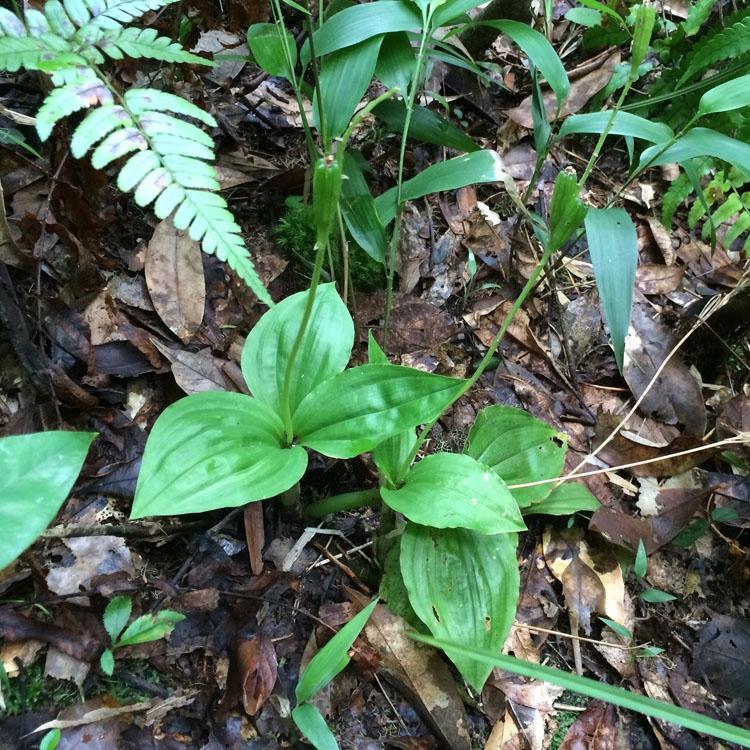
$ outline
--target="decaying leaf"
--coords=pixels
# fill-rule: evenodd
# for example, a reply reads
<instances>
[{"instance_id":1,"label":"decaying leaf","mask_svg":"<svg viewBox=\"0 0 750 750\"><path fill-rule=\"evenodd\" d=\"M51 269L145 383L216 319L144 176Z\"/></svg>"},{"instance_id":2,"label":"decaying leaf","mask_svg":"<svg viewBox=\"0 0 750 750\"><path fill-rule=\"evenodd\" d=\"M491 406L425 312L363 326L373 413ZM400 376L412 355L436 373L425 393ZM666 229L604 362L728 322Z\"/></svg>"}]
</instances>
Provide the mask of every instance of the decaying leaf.
<instances>
[{"instance_id":1,"label":"decaying leaf","mask_svg":"<svg viewBox=\"0 0 750 750\"><path fill-rule=\"evenodd\" d=\"M622 747L617 726L617 712L614 706L598 701L592 701L586 709L572 724L558 750L618 750Z\"/></svg>"},{"instance_id":2,"label":"decaying leaf","mask_svg":"<svg viewBox=\"0 0 750 750\"><path fill-rule=\"evenodd\" d=\"M176 382L185 393L190 394L206 391L229 391L234 390L220 368L217 359L212 356L208 348L195 352L173 347L169 347L154 339L154 346L170 361L172 372Z\"/></svg>"},{"instance_id":3,"label":"decaying leaf","mask_svg":"<svg viewBox=\"0 0 750 750\"><path fill-rule=\"evenodd\" d=\"M187 233L176 229L171 221L164 220L157 225L146 250L145 273L149 294L159 316L170 329L184 342L189 341L197 331L203 319L206 292L200 243L191 240Z\"/></svg>"},{"instance_id":4,"label":"decaying leaf","mask_svg":"<svg viewBox=\"0 0 750 750\"><path fill-rule=\"evenodd\" d=\"M239 642L236 647L237 667L239 671L241 701L246 713L251 716L255 716L268 698L275 684L277 675L277 662L275 650L272 641L268 638L259 635Z\"/></svg>"}]
</instances>

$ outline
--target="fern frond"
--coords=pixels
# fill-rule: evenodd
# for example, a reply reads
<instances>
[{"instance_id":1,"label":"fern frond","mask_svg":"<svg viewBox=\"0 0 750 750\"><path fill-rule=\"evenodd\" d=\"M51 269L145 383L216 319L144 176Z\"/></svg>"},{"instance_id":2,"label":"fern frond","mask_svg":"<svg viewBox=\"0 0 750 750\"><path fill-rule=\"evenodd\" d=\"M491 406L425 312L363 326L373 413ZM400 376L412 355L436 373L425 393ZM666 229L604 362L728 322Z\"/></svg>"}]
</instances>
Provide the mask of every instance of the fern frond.
<instances>
[{"instance_id":1,"label":"fern frond","mask_svg":"<svg viewBox=\"0 0 750 750\"><path fill-rule=\"evenodd\" d=\"M71 39L76 32L77 28L68 15L62 3L57 0L48 0L44 5L43 11L52 32L66 39Z\"/></svg>"},{"instance_id":2,"label":"fern frond","mask_svg":"<svg viewBox=\"0 0 750 750\"><path fill-rule=\"evenodd\" d=\"M711 15L715 2L714 0L698 0L690 8L686 19L680 24L680 28L684 31L686 38L695 35L707 21Z\"/></svg>"},{"instance_id":3,"label":"fern frond","mask_svg":"<svg viewBox=\"0 0 750 750\"><path fill-rule=\"evenodd\" d=\"M99 38L92 42L109 56L114 59L122 59L125 55L134 58L147 58L172 63L181 63L211 65L211 62L187 51L179 43L173 42L168 38L158 36L156 30L151 28L141 29L134 27L118 31L100 32ZM73 41L87 43L86 39L80 31Z\"/></svg>"},{"instance_id":4,"label":"fern frond","mask_svg":"<svg viewBox=\"0 0 750 750\"><path fill-rule=\"evenodd\" d=\"M147 112L166 112L182 115L196 119L211 127L218 127L215 119L207 112L181 97L165 92L152 89L131 89L124 94L127 109L135 116L139 116Z\"/></svg>"},{"instance_id":5,"label":"fern frond","mask_svg":"<svg viewBox=\"0 0 750 750\"><path fill-rule=\"evenodd\" d=\"M6 8L0 8L0 30L4 36L17 37L25 36L27 32L25 26L18 17Z\"/></svg>"},{"instance_id":6,"label":"fern frond","mask_svg":"<svg viewBox=\"0 0 750 750\"><path fill-rule=\"evenodd\" d=\"M92 17L90 21L81 27L81 31L85 36L98 29L105 30L114 30L122 28L122 25L131 22L149 11L155 11L178 0L66 0L66 2L73 2L85 5L90 12Z\"/></svg>"},{"instance_id":7,"label":"fern frond","mask_svg":"<svg viewBox=\"0 0 750 750\"><path fill-rule=\"evenodd\" d=\"M750 51L750 16L746 16L716 33L708 35L696 45L689 57L686 71L679 80L678 85L681 85L718 62L736 58Z\"/></svg>"},{"instance_id":8,"label":"fern frond","mask_svg":"<svg viewBox=\"0 0 750 750\"><path fill-rule=\"evenodd\" d=\"M36 116L36 127L40 140L45 141L50 135L56 123L60 120L82 109L88 108L98 104L106 105L112 103L113 98L111 93L93 71L84 68L82 73L72 82L55 89L45 99Z\"/></svg>"},{"instance_id":9,"label":"fern frond","mask_svg":"<svg viewBox=\"0 0 750 750\"><path fill-rule=\"evenodd\" d=\"M690 196L693 192L693 188L690 180L686 173L681 173L678 178L673 181L670 186L664 194L662 204L662 222L666 228L670 228L675 213L680 204Z\"/></svg>"},{"instance_id":10,"label":"fern frond","mask_svg":"<svg viewBox=\"0 0 750 750\"><path fill-rule=\"evenodd\" d=\"M86 65L87 61L81 56L70 51L68 44L65 40L53 34L45 34L38 37L24 36L19 37L7 36L0 36L0 69L11 72L15 72L21 68L29 70L41 70L49 72L61 67L77 65Z\"/></svg>"}]
</instances>

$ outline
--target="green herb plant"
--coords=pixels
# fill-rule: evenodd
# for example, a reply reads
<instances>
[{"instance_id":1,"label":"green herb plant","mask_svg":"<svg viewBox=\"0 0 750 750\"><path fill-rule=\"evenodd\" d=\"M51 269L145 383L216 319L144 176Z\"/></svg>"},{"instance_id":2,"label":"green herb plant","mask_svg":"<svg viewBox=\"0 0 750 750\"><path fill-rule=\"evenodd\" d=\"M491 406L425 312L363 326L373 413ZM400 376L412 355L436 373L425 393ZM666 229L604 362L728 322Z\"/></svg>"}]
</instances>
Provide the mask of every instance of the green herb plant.
<instances>
[{"instance_id":1,"label":"green herb plant","mask_svg":"<svg viewBox=\"0 0 750 750\"><path fill-rule=\"evenodd\" d=\"M175 625L186 618L180 613L169 610L161 610L154 614L145 614L138 617L128 625L132 609L132 604L130 598L126 596L116 596L108 604L103 615L103 624L111 640L111 647L105 649L100 657L100 668L105 675L112 676L114 669L114 651L125 647L154 641L169 637Z\"/></svg>"}]
</instances>

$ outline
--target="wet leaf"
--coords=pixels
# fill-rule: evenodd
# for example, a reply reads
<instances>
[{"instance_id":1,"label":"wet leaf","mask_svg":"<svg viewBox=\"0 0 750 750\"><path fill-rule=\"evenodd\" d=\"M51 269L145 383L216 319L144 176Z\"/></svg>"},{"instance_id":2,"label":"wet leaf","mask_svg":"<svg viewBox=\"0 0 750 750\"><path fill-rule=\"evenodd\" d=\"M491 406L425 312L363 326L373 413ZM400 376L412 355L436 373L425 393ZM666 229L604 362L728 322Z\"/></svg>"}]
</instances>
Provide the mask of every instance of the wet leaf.
<instances>
[{"instance_id":1,"label":"wet leaf","mask_svg":"<svg viewBox=\"0 0 750 750\"><path fill-rule=\"evenodd\" d=\"M273 643L269 638L259 635L239 642L236 649L237 666L239 673L241 699L245 712L250 716L255 716L260 710L270 695L275 685L277 676L277 660Z\"/></svg>"}]
</instances>

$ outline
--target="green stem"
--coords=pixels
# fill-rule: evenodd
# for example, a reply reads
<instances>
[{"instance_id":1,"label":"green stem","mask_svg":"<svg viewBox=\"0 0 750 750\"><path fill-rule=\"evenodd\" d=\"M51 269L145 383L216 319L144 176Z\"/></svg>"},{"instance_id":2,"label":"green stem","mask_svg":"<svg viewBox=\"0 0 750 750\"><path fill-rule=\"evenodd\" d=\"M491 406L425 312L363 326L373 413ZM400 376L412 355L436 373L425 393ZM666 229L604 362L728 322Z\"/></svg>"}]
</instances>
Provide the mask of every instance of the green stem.
<instances>
[{"instance_id":1,"label":"green stem","mask_svg":"<svg viewBox=\"0 0 750 750\"><path fill-rule=\"evenodd\" d=\"M313 74L314 87L318 103L318 119L319 133L322 140L324 152L330 151L330 145L326 126L325 113L325 109L320 86L320 67L319 62L316 56L314 42L314 32L311 15L306 13L305 18L306 28L308 36L311 63Z\"/></svg>"},{"instance_id":2,"label":"green stem","mask_svg":"<svg viewBox=\"0 0 750 750\"><path fill-rule=\"evenodd\" d=\"M430 26L432 11L428 11L427 15L423 19L423 25L419 48L414 71L405 103L406 110L404 125L402 131L398 167L396 191L396 214L394 218L394 226L389 245L387 261L387 283L383 343L383 348L387 347L388 336L393 302L393 293L395 270L395 261L399 240L401 217L403 209L401 198L403 181L404 165L407 141L414 106L426 59L427 46L431 32Z\"/></svg>"},{"instance_id":3,"label":"green stem","mask_svg":"<svg viewBox=\"0 0 750 750\"><path fill-rule=\"evenodd\" d=\"M335 495L310 504L305 509L305 515L311 518L321 518L331 514L375 504L380 502L380 491L378 487L373 489L363 490Z\"/></svg>"},{"instance_id":4,"label":"green stem","mask_svg":"<svg viewBox=\"0 0 750 750\"><path fill-rule=\"evenodd\" d=\"M506 315L499 329L474 373L465 383L453 403L459 399L471 389L488 367L512 321L529 295L535 287L543 270L549 261L552 254L551 250L545 249L542 256L528 280ZM437 421L438 417L424 427L419 434L414 445L402 467L401 476L405 475L432 428Z\"/></svg>"}]
</instances>

